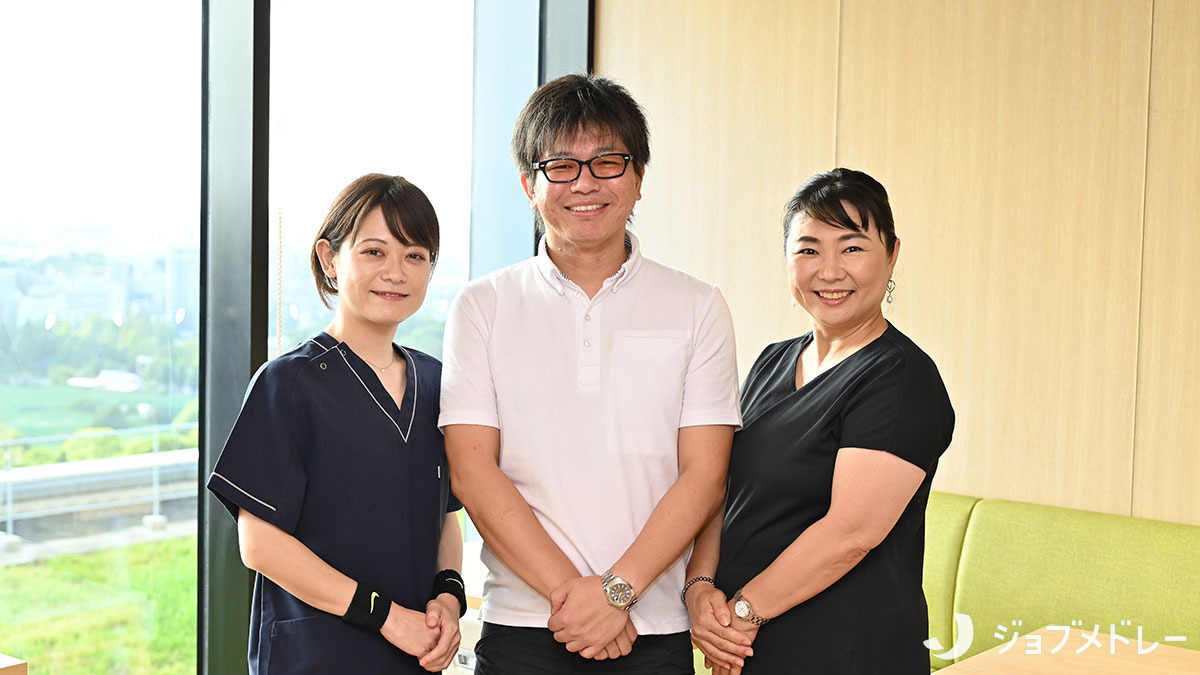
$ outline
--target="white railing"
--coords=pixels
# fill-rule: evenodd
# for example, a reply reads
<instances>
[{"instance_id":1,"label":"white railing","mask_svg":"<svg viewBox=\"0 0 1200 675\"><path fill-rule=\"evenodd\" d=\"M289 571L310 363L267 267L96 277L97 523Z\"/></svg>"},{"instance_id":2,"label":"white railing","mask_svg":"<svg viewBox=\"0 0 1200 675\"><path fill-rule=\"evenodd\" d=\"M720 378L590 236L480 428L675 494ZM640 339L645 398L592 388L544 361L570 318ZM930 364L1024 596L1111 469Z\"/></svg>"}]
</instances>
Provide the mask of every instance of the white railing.
<instances>
[{"instance_id":1,"label":"white railing","mask_svg":"<svg viewBox=\"0 0 1200 675\"><path fill-rule=\"evenodd\" d=\"M14 521L150 502L153 516L161 516L161 501L195 496L197 492L198 450L194 448L160 451L161 435L198 428L196 422L183 424L160 425L114 430L0 440L0 447L5 458L5 469L0 472L0 484L3 488L6 534L14 536ZM71 438L147 436L152 437L152 450L147 453L20 467L14 467L15 448L25 446L61 444ZM170 483L185 482L185 487L164 492L162 488L164 478ZM150 485L149 493L143 492L148 478ZM16 508L22 502L27 508Z\"/></svg>"}]
</instances>

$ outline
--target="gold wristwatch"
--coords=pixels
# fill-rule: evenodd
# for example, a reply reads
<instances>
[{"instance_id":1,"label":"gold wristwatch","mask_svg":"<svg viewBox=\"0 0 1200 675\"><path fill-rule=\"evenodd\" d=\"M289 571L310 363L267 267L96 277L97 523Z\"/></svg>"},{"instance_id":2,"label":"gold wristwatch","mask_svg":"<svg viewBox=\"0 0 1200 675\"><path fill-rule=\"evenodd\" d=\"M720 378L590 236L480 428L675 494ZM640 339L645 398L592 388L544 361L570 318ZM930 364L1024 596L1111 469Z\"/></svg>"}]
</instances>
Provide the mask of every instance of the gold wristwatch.
<instances>
[{"instance_id":1,"label":"gold wristwatch","mask_svg":"<svg viewBox=\"0 0 1200 675\"><path fill-rule=\"evenodd\" d=\"M770 620L755 613L749 601L742 595L740 588L735 594L733 601L733 607L734 613L738 618L751 623L757 626L762 626Z\"/></svg>"},{"instance_id":2,"label":"gold wristwatch","mask_svg":"<svg viewBox=\"0 0 1200 675\"><path fill-rule=\"evenodd\" d=\"M613 574L611 570L608 570L600 577L608 603L618 609L628 611L637 603L638 597L633 588L627 581Z\"/></svg>"}]
</instances>

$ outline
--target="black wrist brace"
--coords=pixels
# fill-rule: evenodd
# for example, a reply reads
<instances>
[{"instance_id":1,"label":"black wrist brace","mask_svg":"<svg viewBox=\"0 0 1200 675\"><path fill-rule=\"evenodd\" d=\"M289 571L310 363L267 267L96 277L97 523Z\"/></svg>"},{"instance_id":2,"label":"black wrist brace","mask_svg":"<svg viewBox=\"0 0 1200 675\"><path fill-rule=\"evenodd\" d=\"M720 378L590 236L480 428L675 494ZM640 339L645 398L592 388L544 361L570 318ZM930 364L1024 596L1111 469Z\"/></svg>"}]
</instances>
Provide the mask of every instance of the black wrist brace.
<instances>
[{"instance_id":1,"label":"black wrist brace","mask_svg":"<svg viewBox=\"0 0 1200 675\"><path fill-rule=\"evenodd\" d=\"M379 631L385 623L390 611L392 602L391 598L359 582L346 613L341 617L347 622L367 628L374 631Z\"/></svg>"},{"instance_id":2,"label":"black wrist brace","mask_svg":"<svg viewBox=\"0 0 1200 675\"><path fill-rule=\"evenodd\" d=\"M460 605L460 618L464 615L467 608L465 589L465 585L461 576L457 571L451 569L447 569L439 572L435 577L431 599L435 598L442 593L448 593L455 597L458 601Z\"/></svg>"}]
</instances>

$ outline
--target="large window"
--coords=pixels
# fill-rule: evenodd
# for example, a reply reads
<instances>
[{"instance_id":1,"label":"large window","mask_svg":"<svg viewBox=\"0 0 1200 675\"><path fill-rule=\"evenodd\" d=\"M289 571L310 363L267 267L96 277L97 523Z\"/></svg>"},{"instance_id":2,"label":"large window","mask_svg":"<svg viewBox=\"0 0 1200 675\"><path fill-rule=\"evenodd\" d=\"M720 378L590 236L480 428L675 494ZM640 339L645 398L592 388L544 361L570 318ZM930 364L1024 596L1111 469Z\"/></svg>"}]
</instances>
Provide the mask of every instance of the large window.
<instances>
[{"instance_id":1,"label":"large window","mask_svg":"<svg viewBox=\"0 0 1200 675\"><path fill-rule=\"evenodd\" d=\"M326 327L332 314L318 299L309 265L309 252L319 225L337 194L353 179L370 171L403 176L425 191L436 209L441 227L441 254L422 310L401 325L396 341L440 358L444 319L454 293L467 279L471 181L471 140L473 9L470 2L405 3L388 0L353 0L339 4L335 13L323 2L275 3L271 19L270 191L271 239L271 307L268 354L273 357Z\"/></svg>"},{"instance_id":2,"label":"large window","mask_svg":"<svg viewBox=\"0 0 1200 675\"><path fill-rule=\"evenodd\" d=\"M497 3L355 0L347 3L123 0L0 3L0 296L0 652L25 658L39 672L193 673L199 663L206 672L236 672L245 666L241 603L249 602L228 516L207 514L203 544L197 542L197 455L212 464L262 347L271 358L327 325L332 313L319 303L307 265L312 237L336 193L357 175L375 171L403 175L423 189L435 205L442 225L442 253L422 311L402 324L396 341L440 357L442 327L450 299L468 277L527 256L531 246L530 218L506 153L507 137L518 109L536 83L540 45L538 0ZM255 337L229 343L230 314L210 311L201 322L201 305L227 309L242 298L216 281L249 276L258 290L266 266L268 300L237 311ZM269 250L263 251L259 162L261 147L269 147ZM478 535L467 522L466 578L472 596L482 587ZM270 92L251 90L263 75L251 46L268 42L262 18L270 15ZM200 251L202 161L205 168L206 244ZM201 160L202 108L208 112L205 161ZM206 406L197 449L198 391ZM264 134L257 113L269 99L270 117ZM202 608L197 624L197 560ZM211 283L201 295L202 269Z\"/></svg>"},{"instance_id":3,"label":"large window","mask_svg":"<svg viewBox=\"0 0 1200 675\"><path fill-rule=\"evenodd\" d=\"M201 3L118 0L103 3L60 1L0 3L0 184L0 651L29 660L32 670L51 673L167 673L195 671L197 420L199 301L199 228Z\"/></svg>"}]
</instances>

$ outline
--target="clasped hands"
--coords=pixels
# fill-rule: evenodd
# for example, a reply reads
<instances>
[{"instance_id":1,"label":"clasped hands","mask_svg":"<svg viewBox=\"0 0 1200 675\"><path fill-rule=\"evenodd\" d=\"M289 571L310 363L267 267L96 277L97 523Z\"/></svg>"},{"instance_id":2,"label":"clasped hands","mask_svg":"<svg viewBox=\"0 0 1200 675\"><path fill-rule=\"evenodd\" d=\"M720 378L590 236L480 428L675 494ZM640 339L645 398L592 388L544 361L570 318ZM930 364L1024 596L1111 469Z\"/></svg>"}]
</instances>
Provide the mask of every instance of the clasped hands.
<instances>
[{"instance_id":1,"label":"clasped hands","mask_svg":"<svg viewBox=\"0 0 1200 675\"><path fill-rule=\"evenodd\" d=\"M601 660L620 657L629 653L637 635L628 611L615 608L608 603L600 577L592 575L571 579L560 586L551 593L551 615L547 625L557 641L564 644L568 650L587 658Z\"/></svg>"},{"instance_id":2,"label":"clasped hands","mask_svg":"<svg viewBox=\"0 0 1200 675\"><path fill-rule=\"evenodd\" d=\"M687 590L686 599L691 625L692 642L704 653L706 667L711 668L713 675L740 675L745 659L753 654L752 644L760 627L738 618L733 614L732 603L721 590L707 583L697 583Z\"/></svg>"},{"instance_id":3,"label":"clasped hands","mask_svg":"<svg viewBox=\"0 0 1200 675\"><path fill-rule=\"evenodd\" d=\"M429 672L440 672L448 668L457 653L461 637L459 630L460 609L458 599L444 592L428 602L424 613L406 608L394 603L381 632L388 641L401 650L419 658L419 664Z\"/></svg>"}]
</instances>

